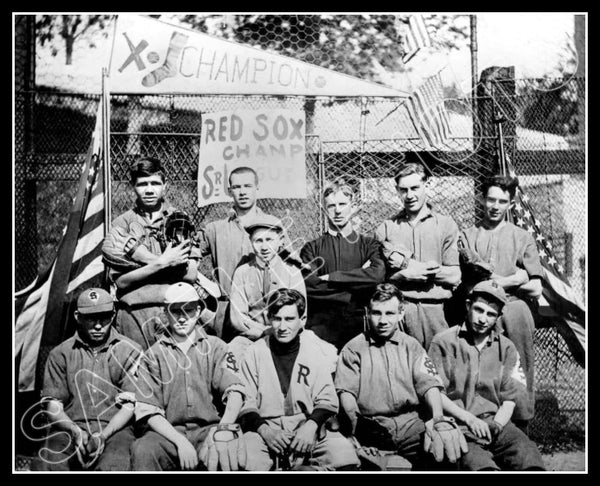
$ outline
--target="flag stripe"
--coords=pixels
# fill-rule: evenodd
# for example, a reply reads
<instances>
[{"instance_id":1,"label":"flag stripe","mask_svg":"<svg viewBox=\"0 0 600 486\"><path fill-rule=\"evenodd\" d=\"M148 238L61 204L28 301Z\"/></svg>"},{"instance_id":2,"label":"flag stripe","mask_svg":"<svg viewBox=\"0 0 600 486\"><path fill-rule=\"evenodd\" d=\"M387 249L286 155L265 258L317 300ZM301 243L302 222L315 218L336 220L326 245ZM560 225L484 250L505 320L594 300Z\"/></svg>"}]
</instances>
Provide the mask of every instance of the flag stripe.
<instances>
[{"instance_id":1,"label":"flag stripe","mask_svg":"<svg viewBox=\"0 0 600 486\"><path fill-rule=\"evenodd\" d=\"M76 289L81 286L87 281L94 277L100 273L104 270L104 266L101 256L96 256L87 266L86 264L84 271L80 273L77 277L70 282L66 293L71 293Z\"/></svg>"},{"instance_id":2,"label":"flag stripe","mask_svg":"<svg viewBox=\"0 0 600 486\"><path fill-rule=\"evenodd\" d=\"M19 391L33 391L35 383L35 375L37 361L48 302L52 277L54 273L55 265L53 265L49 275L45 282L28 297L21 313L17 318L15 334L15 358L21 351L21 357L19 367L19 378L18 387Z\"/></svg>"},{"instance_id":3,"label":"flag stripe","mask_svg":"<svg viewBox=\"0 0 600 486\"><path fill-rule=\"evenodd\" d=\"M405 30L405 36L406 52L402 59L405 64L407 62L422 48L431 46L431 39L422 16L420 15L410 15L408 22L408 26Z\"/></svg>"},{"instance_id":4,"label":"flag stripe","mask_svg":"<svg viewBox=\"0 0 600 486\"><path fill-rule=\"evenodd\" d=\"M73 255L73 262L75 262L95 249L103 240L104 234L104 230L103 225L95 227L92 231L83 237L78 240L76 249Z\"/></svg>"}]
</instances>

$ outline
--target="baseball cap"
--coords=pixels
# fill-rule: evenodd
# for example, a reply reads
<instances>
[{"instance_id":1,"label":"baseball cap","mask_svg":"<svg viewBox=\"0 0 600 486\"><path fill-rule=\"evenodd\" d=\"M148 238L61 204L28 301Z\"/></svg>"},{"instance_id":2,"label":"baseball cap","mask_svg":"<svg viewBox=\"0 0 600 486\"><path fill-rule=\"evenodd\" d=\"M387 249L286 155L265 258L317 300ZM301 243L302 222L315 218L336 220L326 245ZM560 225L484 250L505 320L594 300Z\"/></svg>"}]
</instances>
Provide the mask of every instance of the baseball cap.
<instances>
[{"instance_id":1,"label":"baseball cap","mask_svg":"<svg viewBox=\"0 0 600 486\"><path fill-rule=\"evenodd\" d=\"M263 214L265 215L260 215L249 225L245 227L246 231L251 235L255 229L260 228L265 228L272 229L278 231L283 231L283 226L279 218L271 215Z\"/></svg>"},{"instance_id":2,"label":"baseball cap","mask_svg":"<svg viewBox=\"0 0 600 486\"><path fill-rule=\"evenodd\" d=\"M81 292L77 300L77 310L82 314L93 314L114 311L114 301L111 295L106 291L100 288L90 288Z\"/></svg>"},{"instance_id":3,"label":"baseball cap","mask_svg":"<svg viewBox=\"0 0 600 486\"><path fill-rule=\"evenodd\" d=\"M194 287L190 284L185 282L179 282L169 286L166 290L164 297L164 303L167 304L195 302L200 300L199 296L197 292Z\"/></svg>"},{"instance_id":4,"label":"baseball cap","mask_svg":"<svg viewBox=\"0 0 600 486\"><path fill-rule=\"evenodd\" d=\"M495 282L491 280L487 280L478 283L474 286L469 295L479 294L483 294L491 297L502 305L506 304L508 299L506 294L503 288Z\"/></svg>"}]
</instances>

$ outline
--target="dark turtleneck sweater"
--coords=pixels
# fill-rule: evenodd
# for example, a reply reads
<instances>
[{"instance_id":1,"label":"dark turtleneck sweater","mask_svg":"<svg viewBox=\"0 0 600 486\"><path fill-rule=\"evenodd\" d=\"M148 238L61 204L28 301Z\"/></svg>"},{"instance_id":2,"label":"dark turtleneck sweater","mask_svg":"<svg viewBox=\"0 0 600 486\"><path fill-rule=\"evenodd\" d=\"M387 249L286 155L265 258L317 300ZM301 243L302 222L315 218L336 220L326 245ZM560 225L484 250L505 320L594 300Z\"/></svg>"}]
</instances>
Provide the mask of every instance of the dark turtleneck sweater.
<instances>
[{"instance_id":1,"label":"dark turtleneck sweater","mask_svg":"<svg viewBox=\"0 0 600 486\"><path fill-rule=\"evenodd\" d=\"M294 365L300 349L300 333L298 333L295 338L288 343L282 343L273 337L269 338L269 346L276 371L279 379L281 390L285 397L288 393ZM260 426L267 422L255 411L251 411L239 417L239 422L244 432L251 431L256 432ZM319 427L335 413L328 410L315 408L307 419L313 420Z\"/></svg>"}]
</instances>

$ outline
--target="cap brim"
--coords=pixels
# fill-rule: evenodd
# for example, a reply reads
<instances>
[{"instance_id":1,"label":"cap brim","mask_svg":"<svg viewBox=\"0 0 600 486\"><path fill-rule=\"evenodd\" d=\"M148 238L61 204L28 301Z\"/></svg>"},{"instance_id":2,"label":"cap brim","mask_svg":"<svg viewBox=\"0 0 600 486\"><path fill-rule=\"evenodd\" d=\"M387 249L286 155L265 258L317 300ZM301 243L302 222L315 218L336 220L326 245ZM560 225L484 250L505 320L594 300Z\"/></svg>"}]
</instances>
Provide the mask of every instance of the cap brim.
<instances>
[{"instance_id":1,"label":"cap brim","mask_svg":"<svg viewBox=\"0 0 600 486\"><path fill-rule=\"evenodd\" d=\"M80 308L77 309L80 314L86 314L84 315L104 313L110 312L114 310L114 304L110 303L102 304L99 305Z\"/></svg>"},{"instance_id":2,"label":"cap brim","mask_svg":"<svg viewBox=\"0 0 600 486\"><path fill-rule=\"evenodd\" d=\"M269 225L252 225L254 226L250 226L246 227L246 231L251 234L254 230L259 229L268 229L277 231L281 232L282 230L283 229L279 226Z\"/></svg>"},{"instance_id":3,"label":"cap brim","mask_svg":"<svg viewBox=\"0 0 600 486\"><path fill-rule=\"evenodd\" d=\"M483 295L488 297L502 305L505 305L507 302L507 300L504 300L500 297L490 292L483 290L475 290L477 291L473 291L469 294L472 296L477 295Z\"/></svg>"}]
</instances>

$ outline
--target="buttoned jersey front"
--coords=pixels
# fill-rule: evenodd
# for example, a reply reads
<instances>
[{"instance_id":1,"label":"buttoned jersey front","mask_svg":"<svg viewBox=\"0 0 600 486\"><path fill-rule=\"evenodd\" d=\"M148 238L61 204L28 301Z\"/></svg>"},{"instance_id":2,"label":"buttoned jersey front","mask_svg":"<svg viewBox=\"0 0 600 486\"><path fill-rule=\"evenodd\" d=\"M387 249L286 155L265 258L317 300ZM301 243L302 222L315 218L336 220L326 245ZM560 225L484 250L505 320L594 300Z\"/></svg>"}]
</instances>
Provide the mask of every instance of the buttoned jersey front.
<instances>
[{"instance_id":1,"label":"buttoned jersey front","mask_svg":"<svg viewBox=\"0 0 600 486\"><path fill-rule=\"evenodd\" d=\"M459 259L457 243L458 239L458 227L452 218L438 213L426 206L419 218L411 222L403 209L393 219L384 221L375 231L375 236L383 245L387 254L397 251L406 257L410 257L420 262L433 261L445 266L459 266ZM416 299L432 299L441 301L450 298L452 294L450 289L430 281L425 283L417 282L398 282L397 284L405 297Z\"/></svg>"},{"instance_id":2,"label":"buttoned jersey front","mask_svg":"<svg viewBox=\"0 0 600 486\"><path fill-rule=\"evenodd\" d=\"M494 329L481 349L476 347L464 323L462 326L456 326L440 333L435 336L429 349L429 353L445 385L448 397L475 416L496 412L503 402L509 400L518 403L527 399L526 380L520 365L517 351L513 343Z\"/></svg>"},{"instance_id":3,"label":"buttoned jersey front","mask_svg":"<svg viewBox=\"0 0 600 486\"><path fill-rule=\"evenodd\" d=\"M367 416L379 415L388 416L398 415L416 410L427 391L433 387L443 389L443 385L432 363L424 349L414 338L398 330L388 339L379 342L364 333L357 336L347 343L342 350L339 357L335 379L335 387L338 392L348 392L355 396L360 412Z\"/></svg>"},{"instance_id":4,"label":"buttoned jersey front","mask_svg":"<svg viewBox=\"0 0 600 486\"><path fill-rule=\"evenodd\" d=\"M139 390L135 419L139 420L153 411L160 413L174 426L184 426L194 424L201 426L219 422L219 416L215 401L223 398L230 390L239 390L243 395L243 386L238 374L239 368L232 354L228 352L226 344L217 337L205 335L202 330L196 329L193 343L185 354L172 337L166 334L160 337L154 345L146 351L139 367L137 383Z\"/></svg>"},{"instance_id":5,"label":"buttoned jersey front","mask_svg":"<svg viewBox=\"0 0 600 486\"><path fill-rule=\"evenodd\" d=\"M117 401L128 394L128 401L133 401L136 389L132 373L134 372L141 354L141 349L136 343L111 328L106 344L96 349L92 348L76 334L53 349L50 353L46 364L42 396L58 400L63 403L64 411L77 425L96 420L107 424L118 410Z\"/></svg>"},{"instance_id":6,"label":"buttoned jersey front","mask_svg":"<svg viewBox=\"0 0 600 486\"><path fill-rule=\"evenodd\" d=\"M242 265L235 270L231 292L231 325L243 334L244 329L243 320L249 318L266 326L267 320L265 315L266 303L269 296L278 289L285 288L298 290L306 299L306 291L303 277L299 268L284 261L277 255L267 264L254 255L249 262ZM269 277L265 283L265 269L268 273ZM267 294L263 292L268 289Z\"/></svg>"}]
</instances>

